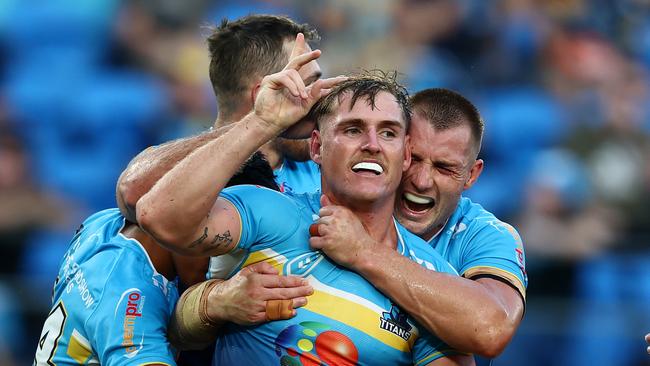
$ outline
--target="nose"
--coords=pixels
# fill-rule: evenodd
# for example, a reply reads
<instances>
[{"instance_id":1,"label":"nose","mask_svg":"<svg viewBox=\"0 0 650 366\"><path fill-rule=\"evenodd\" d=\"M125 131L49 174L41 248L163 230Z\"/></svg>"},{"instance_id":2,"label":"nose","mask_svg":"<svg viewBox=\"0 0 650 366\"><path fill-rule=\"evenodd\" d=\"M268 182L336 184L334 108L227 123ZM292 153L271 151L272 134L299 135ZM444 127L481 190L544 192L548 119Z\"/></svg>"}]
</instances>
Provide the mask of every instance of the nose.
<instances>
[{"instance_id":1,"label":"nose","mask_svg":"<svg viewBox=\"0 0 650 366\"><path fill-rule=\"evenodd\" d=\"M377 133L376 131L369 131L366 133L366 137L363 145L362 146L362 150L367 151L373 153L378 153L381 149L381 148L379 144Z\"/></svg>"},{"instance_id":2,"label":"nose","mask_svg":"<svg viewBox=\"0 0 650 366\"><path fill-rule=\"evenodd\" d=\"M410 169L414 170L413 174L410 174L412 186L421 192L427 191L433 187L433 174L432 170L430 166L426 164L418 164L412 165Z\"/></svg>"}]
</instances>

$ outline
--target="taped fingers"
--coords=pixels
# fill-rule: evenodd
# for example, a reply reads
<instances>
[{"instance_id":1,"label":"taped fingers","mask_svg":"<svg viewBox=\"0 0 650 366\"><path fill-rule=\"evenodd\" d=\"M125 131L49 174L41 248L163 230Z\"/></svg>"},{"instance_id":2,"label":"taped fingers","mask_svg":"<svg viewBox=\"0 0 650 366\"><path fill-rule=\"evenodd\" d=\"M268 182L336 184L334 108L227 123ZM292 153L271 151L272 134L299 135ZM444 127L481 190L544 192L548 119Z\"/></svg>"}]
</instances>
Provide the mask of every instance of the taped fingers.
<instances>
[{"instance_id":1,"label":"taped fingers","mask_svg":"<svg viewBox=\"0 0 650 366\"><path fill-rule=\"evenodd\" d=\"M314 237L316 236L320 236L319 228L319 224L317 223L313 223L315 224L311 224L309 228L309 232L310 236Z\"/></svg>"},{"instance_id":2,"label":"taped fingers","mask_svg":"<svg viewBox=\"0 0 650 366\"><path fill-rule=\"evenodd\" d=\"M294 312L293 307L294 307L293 300L289 299L290 300L266 300L266 317L267 321L282 320L289 319L294 316Z\"/></svg>"}]
</instances>

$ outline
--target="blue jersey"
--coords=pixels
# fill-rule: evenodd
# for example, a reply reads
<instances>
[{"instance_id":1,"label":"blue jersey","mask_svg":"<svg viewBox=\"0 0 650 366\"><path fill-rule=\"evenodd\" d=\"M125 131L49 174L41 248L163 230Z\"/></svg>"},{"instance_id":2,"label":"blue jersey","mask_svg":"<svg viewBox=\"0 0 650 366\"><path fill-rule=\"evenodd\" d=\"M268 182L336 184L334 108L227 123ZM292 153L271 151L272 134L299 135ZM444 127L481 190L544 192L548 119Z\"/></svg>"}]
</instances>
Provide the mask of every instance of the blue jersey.
<instances>
[{"instance_id":1,"label":"blue jersey","mask_svg":"<svg viewBox=\"0 0 650 366\"><path fill-rule=\"evenodd\" d=\"M274 171L276 178L276 182L282 192L293 193L310 193L320 191L321 185L321 180L320 171L318 165L311 160L300 162L284 159L283 164L279 168Z\"/></svg>"},{"instance_id":2,"label":"blue jersey","mask_svg":"<svg viewBox=\"0 0 650 366\"><path fill-rule=\"evenodd\" d=\"M34 365L143 365L155 363L175 365L174 356L166 337L167 325L178 297L177 285L156 272L144 248L135 240L127 238L119 233L125 221L116 208L96 213L85 221L73 239L63 259L53 291L53 305L40 337L34 361Z\"/></svg>"},{"instance_id":3,"label":"blue jersey","mask_svg":"<svg viewBox=\"0 0 650 366\"><path fill-rule=\"evenodd\" d=\"M214 365L291 365L295 364L364 365L398 365L425 364L441 357L457 353L437 338L427 332L361 276L334 263L321 253L309 247L309 227L318 216L320 194L285 195L268 189L251 186L238 186L225 189L221 195L236 207L241 217L241 237L235 249L231 253L211 259L211 275L218 278L229 278L243 267L262 261L273 264L282 274L306 277L315 290L304 307L298 309L295 318L250 327L228 324L217 342ZM397 251L429 269L449 273L457 272L426 243L395 222L398 235Z\"/></svg>"},{"instance_id":4,"label":"blue jersey","mask_svg":"<svg viewBox=\"0 0 650 366\"><path fill-rule=\"evenodd\" d=\"M465 277L470 278L483 275L498 277L505 280L517 289L524 299L528 280L525 268L525 257L521 238L516 230L510 225L499 220L493 215L478 204L474 203L468 198L462 197L457 208L440 232L428 242Z\"/></svg>"}]
</instances>

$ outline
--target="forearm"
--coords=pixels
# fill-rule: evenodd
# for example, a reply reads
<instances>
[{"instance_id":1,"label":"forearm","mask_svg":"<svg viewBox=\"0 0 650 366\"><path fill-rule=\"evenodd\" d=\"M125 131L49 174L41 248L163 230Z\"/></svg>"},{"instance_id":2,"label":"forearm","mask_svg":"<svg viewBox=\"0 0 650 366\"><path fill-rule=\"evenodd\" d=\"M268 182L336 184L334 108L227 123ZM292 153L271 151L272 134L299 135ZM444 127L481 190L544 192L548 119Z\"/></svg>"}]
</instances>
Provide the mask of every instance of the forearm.
<instances>
[{"instance_id":1,"label":"forearm","mask_svg":"<svg viewBox=\"0 0 650 366\"><path fill-rule=\"evenodd\" d=\"M251 113L238 122L228 132L198 148L177 164L154 185L137 203L137 223L160 243L182 254L196 254L187 248L191 242L199 227L203 227L223 187L246 159L261 146L280 132L271 128Z\"/></svg>"},{"instance_id":2,"label":"forearm","mask_svg":"<svg viewBox=\"0 0 650 366\"><path fill-rule=\"evenodd\" d=\"M168 330L168 339L173 346L180 350L203 349L215 341L218 335L222 322L210 318L207 312L208 304L208 297L214 287L218 286L221 281L215 280L210 280L191 287L184 292L180 298L172 315Z\"/></svg>"},{"instance_id":3,"label":"forearm","mask_svg":"<svg viewBox=\"0 0 650 366\"><path fill-rule=\"evenodd\" d=\"M177 164L195 150L218 137L226 130L211 130L192 137L176 140L159 146L148 148L133 158L118 180L116 191L117 202L121 212L129 221L136 222L136 205L138 200L153 187L156 182Z\"/></svg>"},{"instance_id":4,"label":"forearm","mask_svg":"<svg viewBox=\"0 0 650 366\"><path fill-rule=\"evenodd\" d=\"M511 338L518 324L520 314L511 314L503 303L483 285L471 280L443 273L428 270L391 249L384 247L376 247L364 255L363 260L354 268L383 293L391 298L422 325L451 346L460 350L488 357L493 357L501 353Z\"/></svg>"}]
</instances>

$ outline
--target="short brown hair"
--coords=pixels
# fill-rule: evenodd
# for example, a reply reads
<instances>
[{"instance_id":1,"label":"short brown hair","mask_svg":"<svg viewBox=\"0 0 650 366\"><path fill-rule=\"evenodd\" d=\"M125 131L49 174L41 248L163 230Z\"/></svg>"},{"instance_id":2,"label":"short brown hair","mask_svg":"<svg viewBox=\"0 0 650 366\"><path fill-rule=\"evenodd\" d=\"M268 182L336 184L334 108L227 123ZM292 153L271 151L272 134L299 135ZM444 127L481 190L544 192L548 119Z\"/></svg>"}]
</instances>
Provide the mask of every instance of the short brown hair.
<instances>
[{"instance_id":1,"label":"short brown hair","mask_svg":"<svg viewBox=\"0 0 650 366\"><path fill-rule=\"evenodd\" d=\"M373 109L375 108L375 98L379 92L387 92L393 95L400 106L402 110L406 128L408 128L411 118L411 108L407 90L397 80L397 72L387 72L380 70L370 70L351 76L346 80L340 83L326 96L320 99L312 108L309 114L309 118L317 123L319 127L322 118L332 113L335 102L340 104L342 97L347 93L352 93L350 108L354 107L359 98L364 98Z\"/></svg>"},{"instance_id":2,"label":"short brown hair","mask_svg":"<svg viewBox=\"0 0 650 366\"><path fill-rule=\"evenodd\" d=\"M467 99L458 93L448 89L440 88L433 88L420 91L411 97L411 102L414 112L427 119L434 128L440 130L444 130L454 128L462 125L466 125L470 128L475 145L477 154L480 149L484 127L483 121L477 108Z\"/></svg>"},{"instance_id":3,"label":"short brown hair","mask_svg":"<svg viewBox=\"0 0 650 366\"><path fill-rule=\"evenodd\" d=\"M304 33L306 41L317 41L319 37L315 29L307 24L298 24L286 16L264 15L249 15L233 21L223 20L220 25L212 29L212 33L207 39L210 56L209 74L213 89L218 98L219 109L232 109L231 105L238 103L238 99L246 89L250 80L280 71L288 61L288 56L284 50L284 42L295 38L298 33Z\"/></svg>"}]
</instances>

